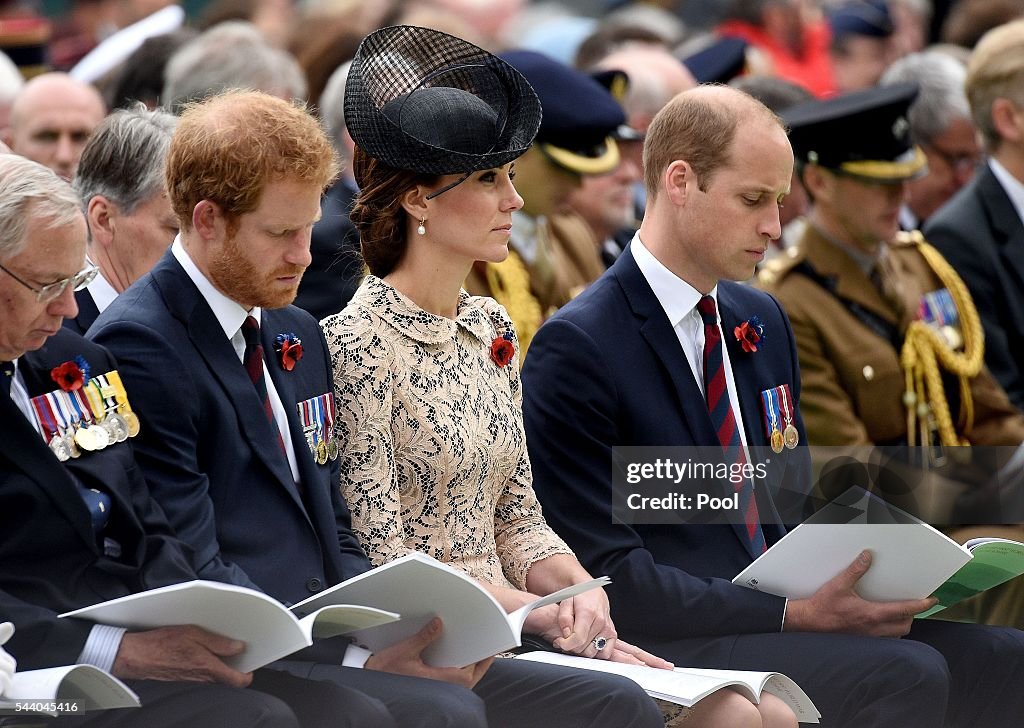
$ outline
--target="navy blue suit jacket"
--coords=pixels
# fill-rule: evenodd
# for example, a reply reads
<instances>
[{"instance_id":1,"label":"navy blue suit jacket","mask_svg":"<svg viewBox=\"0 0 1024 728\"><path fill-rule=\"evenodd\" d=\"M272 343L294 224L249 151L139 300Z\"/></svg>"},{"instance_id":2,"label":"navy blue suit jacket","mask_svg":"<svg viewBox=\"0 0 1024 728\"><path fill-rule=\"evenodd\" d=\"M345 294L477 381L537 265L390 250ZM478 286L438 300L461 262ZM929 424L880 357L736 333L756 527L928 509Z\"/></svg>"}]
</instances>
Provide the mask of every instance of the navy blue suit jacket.
<instances>
[{"instance_id":1,"label":"navy blue suit jacket","mask_svg":"<svg viewBox=\"0 0 1024 728\"><path fill-rule=\"evenodd\" d=\"M732 585L729 580L752 561L739 525L625 525L612 523L612 447L712 445L718 442L703 396L664 311L628 249L601 278L543 325L532 343L523 369L524 415L535 486L549 523L570 545L591 573L611 575L613 582L608 589L617 628L626 640L643 633L641 643L747 632L777 632L782 626L784 599ZM778 303L768 294L727 281L718 286L718 302L749 445L768 444L760 404L760 391L787 383L796 399L799 395L799 372L792 331ZM731 335L732 329L755 314L765 325L765 341L757 353L744 353ZM807 455L800 449L788 453L787 473L802 474ZM780 525L763 526L769 545L784 533ZM774 506L762 493L758 503L762 515ZM797 413L796 425L803 436L803 425Z\"/></svg>"},{"instance_id":2,"label":"navy blue suit jacket","mask_svg":"<svg viewBox=\"0 0 1024 728\"><path fill-rule=\"evenodd\" d=\"M294 603L370 567L350 527L350 515L338 488L337 460L319 466L310 454L298 418L296 403L333 391L326 343L316 320L296 307L262 311L261 334L269 372L286 410L302 486L297 487L252 382L208 304L169 250L153 270L120 295L90 329L89 337L108 347L118 358L121 374L141 421L142 433L135 440L138 460L157 499L180 538L196 550L196 568L201 577L262 589L284 603ZM305 354L291 372L283 370L274 351L274 336L288 332L301 338Z\"/></svg>"},{"instance_id":3,"label":"navy blue suit jacket","mask_svg":"<svg viewBox=\"0 0 1024 728\"><path fill-rule=\"evenodd\" d=\"M191 552L174 536L162 512L150 498L145 480L134 462L131 440L61 463L45 445L42 438L8 396L0 392L0 421L4 422L0 450L0 620L12 620L18 629L7 648L18 660L20 670L75 663L92 625L81 620L57 619L59 613L135 592L197 578L191 566ZM49 370L80 355L90 363L92 374L103 374L117 367L108 351L65 329L52 336L40 350L23 355L18 366L31 397L56 389ZM93 531L89 512L77 490L73 477L88 487L102 488L112 499L111 517L105 533L121 544L122 554L116 559L105 556Z\"/></svg>"}]
</instances>

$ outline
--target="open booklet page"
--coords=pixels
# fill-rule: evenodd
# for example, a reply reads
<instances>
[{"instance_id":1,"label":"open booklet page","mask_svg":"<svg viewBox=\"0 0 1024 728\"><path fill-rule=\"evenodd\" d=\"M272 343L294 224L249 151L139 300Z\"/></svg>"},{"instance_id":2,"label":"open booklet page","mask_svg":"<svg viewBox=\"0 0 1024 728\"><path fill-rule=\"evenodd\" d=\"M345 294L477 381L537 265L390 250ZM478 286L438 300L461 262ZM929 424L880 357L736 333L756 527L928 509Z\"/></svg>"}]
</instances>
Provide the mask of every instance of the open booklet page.
<instances>
[{"instance_id":1,"label":"open booklet page","mask_svg":"<svg viewBox=\"0 0 1024 728\"><path fill-rule=\"evenodd\" d=\"M872 567L858 582L856 589L863 598L875 601L889 601L924 598L930 595L953 574L971 559L969 551L932 527L876 499L860 489L854 488L844 494L788 533L733 579L733 583L757 590L795 599L807 598L828 581L846 569L864 549L872 552ZM870 517L843 522L828 512L840 509L863 513Z\"/></svg>"},{"instance_id":2,"label":"open booklet page","mask_svg":"<svg viewBox=\"0 0 1024 728\"><path fill-rule=\"evenodd\" d=\"M194 624L215 633L245 642L246 650L241 655L224 659L227 664L243 672L257 669L310 645L314 636L323 637L348 633L360 628L397 620L399 614L363 605L333 605L301 621L283 605L267 595L246 588L215 582L198 580L160 588L124 597L60 615L67 618L81 618L99 623L135 629L147 629L184 624Z\"/></svg>"},{"instance_id":3,"label":"open booklet page","mask_svg":"<svg viewBox=\"0 0 1024 728\"><path fill-rule=\"evenodd\" d=\"M138 707L140 703L136 694L117 678L101 669L90 665L72 665L44 669L15 672L10 688L0 700L0 715L21 714L39 714L68 716L92 710Z\"/></svg>"},{"instance_id":4,"label":"open booklet page","mask_svg":"<svg viewBox=\"0 0 1024 728\"><path fill-rule=\"evenodd\" d=\"M530 652L514 658L616 674L626 677L637 683L651 696L688 707L720 689L727 688L736 690L755 703L760 702L761 693L767 692L777 696L789 705L801 723L819 723L821 716L808 696L792 679L780 673L688 668L677 668L673 671L551 652Z\"/></svg>"},{"instance_id":5,"label":"open booklet page","mask_svg":"<svg viewBox=\"0 0 1024 728\"><path fill-rule=\"evenodd\" d=\"M376 651L413 635L435 616L440 616L444 624L442 636L424 651L424 662L439 667L464 666L520 645L522 626L530 610L609 583L608 577L602 577L555 592L508 614L485 588L463 572L423 554L412 553L347 581L296 605L291 609L299 614L335 601L370 605L394 610L402 615L401 621L357 631L352 634L356 642Z\"/></svg>"}]
</instances>

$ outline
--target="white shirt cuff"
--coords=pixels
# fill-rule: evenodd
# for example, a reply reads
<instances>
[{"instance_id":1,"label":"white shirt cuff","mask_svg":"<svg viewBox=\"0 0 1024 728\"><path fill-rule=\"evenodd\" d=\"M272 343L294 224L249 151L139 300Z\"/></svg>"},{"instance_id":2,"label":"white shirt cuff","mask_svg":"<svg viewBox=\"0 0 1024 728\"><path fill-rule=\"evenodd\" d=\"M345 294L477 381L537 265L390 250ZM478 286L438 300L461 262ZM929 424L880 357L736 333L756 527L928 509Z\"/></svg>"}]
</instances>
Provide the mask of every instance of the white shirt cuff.
<instances>
[{"instance_id":1,"label":"white shirt cuff","mask_svg":"<svg viewBox=\"0 0 1024 728\"><path fill-rule=\"evenodd\" d=\"M123 637L127 630L123 628L101 625L94 625L84 646L78 658L77 663L92 665L111 673Z\"/></svg>"},{"instance_id":2,"label":"white shirt cuff","mask_svg":"<svg viewBox=\"0 0 1024 728\"><path fill-rule=\"evenodd\" d=\"M785 621L788 608L789 599L787 597L785 600L780 631L781 632L785 631Z\"/></svg>"},{"instance_id":3,"label":"white shirt cuff","mask_svg":"<svg viewBox=\"0 0 1024 728\"><path fill-rule=\"evenodd\" d=\"M373 653L367 649L353 644L348 646L343 658L342 666L360 669L364 667L366 663Z\"/></svg>"}]
</instances>

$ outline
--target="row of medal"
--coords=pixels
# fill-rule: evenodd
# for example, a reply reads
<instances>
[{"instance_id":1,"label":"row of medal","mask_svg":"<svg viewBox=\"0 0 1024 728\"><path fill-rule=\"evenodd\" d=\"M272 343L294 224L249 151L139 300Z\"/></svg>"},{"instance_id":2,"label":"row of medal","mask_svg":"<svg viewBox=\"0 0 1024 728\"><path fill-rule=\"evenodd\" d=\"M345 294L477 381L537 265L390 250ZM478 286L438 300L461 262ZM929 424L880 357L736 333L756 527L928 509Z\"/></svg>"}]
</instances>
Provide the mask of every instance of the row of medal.
<instances>
[{"instance_id":1,"label":"row of medal","mask_svg":"<svg viewBox=\"0 0 1024 728\"><path fill-rule=\"evenodd\" d=\"M923 295L919 303L918 314L918 319L934 327L952 349L957 350L963 346L963 340L958 310L948 289L944 288Z\"/></svg>"},{"instance_id":2,"label":"row of medal","mask_svg":"<svg viewBox=\"0 0 1024 728\"><path fill-rule=\"evenodd\" d=\"M41 433L48 446L61 462L80 457L83 451L97 451L137 435L140 430L139 418L132 410L118 372L114 370L105 374L92 377L77 390L57 390L31 398L31 403Z\"/></svg>"},{"instance_id":3,"label":"row of medal","mask_svg":"<svg viewBox=\"0 0 1024 728\"><path fill-rule=\"evenodd\" d=\"M321 465L337 459L340 451L338 440L334 435L333 427L336 412L333 396L330 392L322 395L308 399L297 404L298 413L306 441L314 460Z\"/></svg>"},{"instance_id":4,"label":"row of medal","mask_svg":"<svg viewBox=\"0 0 1024 728\"><path fill-rule=\"evenodd\" d=\"M794 424L794 404L788 384L783 384L776 387L762 391L761 395L765 418L766 428L769 434L769 443L774 453L781 453L784 448L793 449L799 444L799 433Z\"/></svg>"}]
</instances>

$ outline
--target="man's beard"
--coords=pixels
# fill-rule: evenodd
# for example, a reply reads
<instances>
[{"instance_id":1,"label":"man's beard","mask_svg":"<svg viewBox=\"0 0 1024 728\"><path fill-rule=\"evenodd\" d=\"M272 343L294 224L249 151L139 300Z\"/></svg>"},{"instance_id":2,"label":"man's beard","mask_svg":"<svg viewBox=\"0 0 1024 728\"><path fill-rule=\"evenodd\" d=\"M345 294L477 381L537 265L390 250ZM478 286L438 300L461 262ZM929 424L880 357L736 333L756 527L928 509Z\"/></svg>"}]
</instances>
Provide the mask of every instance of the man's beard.
<instances>
[{"instance_id":1,"label":"man's beard","mask_svg":"<svg viewBox=\"0 0 1024 728\"><path fill-rule=\"evenodd\" d=\"M232 235L225 242L221 251L210 256L209 265L209 272L211 280L219 290L233 300L245 306L256 306L269 309L280 308L291 304L297 295L298 283L289 289L273 290L270 285L276 278L297 275L300 279L306 267L301 266L290 266L274 272L270 275L260 269L244 256L241 245L236 236Z\"/></svg>"}]
</instances>

